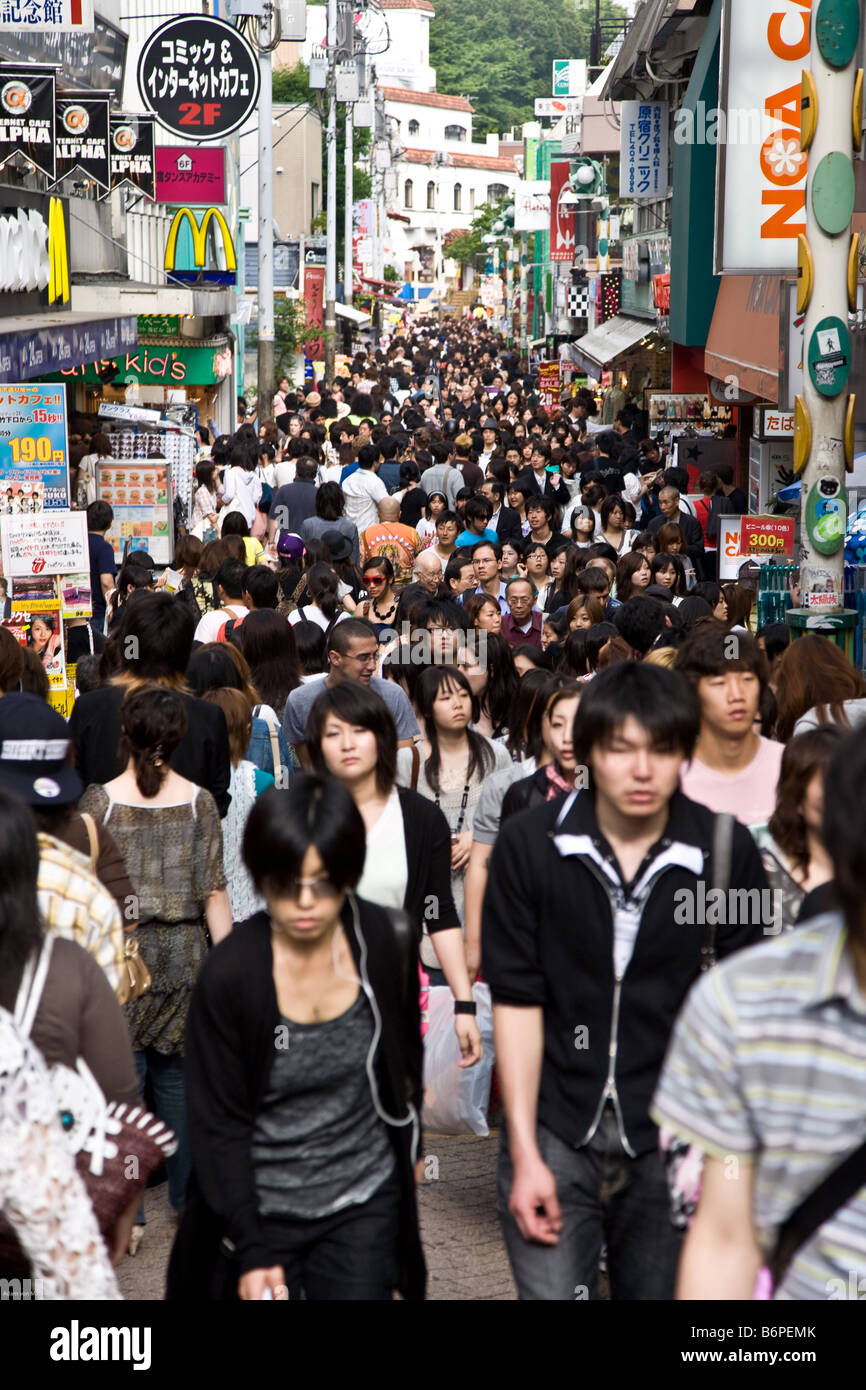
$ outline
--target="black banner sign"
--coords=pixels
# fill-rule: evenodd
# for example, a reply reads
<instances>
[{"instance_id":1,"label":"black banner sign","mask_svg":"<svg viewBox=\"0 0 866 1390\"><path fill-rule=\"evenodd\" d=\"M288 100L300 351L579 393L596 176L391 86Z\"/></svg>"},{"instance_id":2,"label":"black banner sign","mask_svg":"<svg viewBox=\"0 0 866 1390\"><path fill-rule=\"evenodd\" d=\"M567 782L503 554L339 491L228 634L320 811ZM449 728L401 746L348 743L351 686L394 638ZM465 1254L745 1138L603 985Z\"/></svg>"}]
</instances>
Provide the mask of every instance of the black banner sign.
<instances>
[{"instance_id":1,"label":"black banner sign","mask_svg":"<svg viewBox=\"0 0 866 1390\"><path fill-rule=\"evenodd\" d=\"M57 163L57 182L78 170L98 185L100 196L108 192L110 184L109 169L109 96L81 97L74 95L58 94L56 101Z\"/></svg>"},{"instance_id":2,"label":"black banner sign","mask_svg":"<svg viewBox=\"0 0 866 1390\"><path fill-rule=\"evenodd\" d=\"M151 201L155 201L155 182L154 123L153 118L119 113L110 115L110 186L112 190L125 184L143 195Z\"/></svg>"},{"instance_id":3,"label":"black banner sign","mask_svg":"<svg viewBox=\"0 0 866 1390\"><path fill-rule=\"evenodd\" d=\"M18 152L30 161L54 183L56 176L55 145L55 76L51 74L0 67L0 170Z\"/></svg>"}]
</instances>

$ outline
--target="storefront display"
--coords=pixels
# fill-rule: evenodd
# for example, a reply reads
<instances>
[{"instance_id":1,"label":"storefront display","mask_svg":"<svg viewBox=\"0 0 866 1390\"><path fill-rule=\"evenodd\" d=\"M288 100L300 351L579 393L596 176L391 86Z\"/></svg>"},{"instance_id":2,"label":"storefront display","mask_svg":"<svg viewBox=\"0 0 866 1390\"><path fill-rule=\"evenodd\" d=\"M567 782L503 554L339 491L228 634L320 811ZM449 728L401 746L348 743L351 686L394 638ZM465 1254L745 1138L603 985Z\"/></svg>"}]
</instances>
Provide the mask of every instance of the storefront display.
<instances>
[{"instance_id":1,"label":"storefront display","mask_svg":"<svg viewBox=\"0 0 866 1390\"><path fill-rule=\"evenodd\" d=\"M0 386L0 510L7 515L40 513L69 507L68 482L68 451L66 390L63 384L25 384Z\"/></svg>"},{"instance_id":2,"label":"storefront display","mask_svg":"<svg viewBox=\"0 0 866 1390\"><path fill-rule=\"evenodd\" d=\"M174 552L174 535L171 466L166 459L141 459L131 456L127 462L114 458L103 463L97 470L97 496L111 504L115 518L105 537L113 547L116 563L121 563L126 549L146 549L158 566L172 563Z\"/></svg>"}]
</instances>

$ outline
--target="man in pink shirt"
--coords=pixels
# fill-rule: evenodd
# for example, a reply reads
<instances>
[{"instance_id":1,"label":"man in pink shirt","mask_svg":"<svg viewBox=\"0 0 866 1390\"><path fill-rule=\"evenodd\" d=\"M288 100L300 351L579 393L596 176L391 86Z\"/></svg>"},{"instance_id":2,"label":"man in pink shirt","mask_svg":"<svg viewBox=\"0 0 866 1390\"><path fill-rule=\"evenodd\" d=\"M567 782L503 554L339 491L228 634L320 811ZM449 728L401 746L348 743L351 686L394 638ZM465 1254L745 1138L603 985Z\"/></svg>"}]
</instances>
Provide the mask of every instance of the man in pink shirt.
<instances>
[{"instance_id":1,"label":"man in pink shirt","mask_svg":"<svg viewBox=\"0 0 866 1390\"><path fill-rule=\"evenodd\" d=\"M729 812L749 827L765 826L774 809L784 745L762 737L755 727L763 688L767 679L766 659L752 636L728 631L719 623L701 623L678 651L676 667L696 690L701 706L700 732L692 759L682 767L681 788L685 795L718 813Z\"/></svg>"}]
</instances>

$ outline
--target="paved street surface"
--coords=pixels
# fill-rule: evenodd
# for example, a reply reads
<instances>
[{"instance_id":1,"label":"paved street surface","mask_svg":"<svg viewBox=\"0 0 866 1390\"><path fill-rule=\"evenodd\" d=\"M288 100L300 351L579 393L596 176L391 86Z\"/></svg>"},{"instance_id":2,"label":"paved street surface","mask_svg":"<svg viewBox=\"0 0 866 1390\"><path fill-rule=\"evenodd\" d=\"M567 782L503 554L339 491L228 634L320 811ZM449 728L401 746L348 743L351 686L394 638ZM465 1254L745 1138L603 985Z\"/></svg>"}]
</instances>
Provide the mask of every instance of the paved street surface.
<instances>
[{"instance_id":1,"label":"paved street surface","mask_svg":"<svg viewBox=\"0 0 866 1390\"><path fill-rule=\"evenodd\" d=\"M420 1190L421 1227L428 1267L428 1297L433 1300L513 1300L515 1295L495 1205L495 1171L499 1136L494 1130L489 1138L426 1136L426 1168L429 1176ZM163 1297L165 1269L174 1229L167 1198L166 1184L145 1193L148 1222L145 1237L135 1258L126 1257L118 1271L120 1289L128 1300L159 1300Z\"/></svg>"}]
</instances>

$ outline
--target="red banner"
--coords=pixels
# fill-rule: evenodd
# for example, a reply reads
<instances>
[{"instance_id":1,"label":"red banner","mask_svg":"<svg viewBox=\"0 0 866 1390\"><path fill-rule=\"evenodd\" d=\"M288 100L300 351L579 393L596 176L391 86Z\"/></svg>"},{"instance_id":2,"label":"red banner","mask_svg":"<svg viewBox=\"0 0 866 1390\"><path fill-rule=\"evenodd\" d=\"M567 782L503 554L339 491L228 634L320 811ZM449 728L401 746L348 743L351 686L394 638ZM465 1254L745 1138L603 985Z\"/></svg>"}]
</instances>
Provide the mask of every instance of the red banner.
<instances>
[{"instance_id":1,"label":"red banner","mask_svg":"<svg viewBox=\"0 0 866 1390\"><path fill-rule=\"evenodd\" d=\"M774 516L743 516L740 523L740 550L743 555L761 559L789 559L793 557L794 551L795 523L793 518L785 518Z\"/></svg>"},{"instance_id":2,"label":"red banner","mask_svg":"<svg viewBox=\"0 0 866 1390\"><path fill-rule=\"evenodd\" d=\"M562 195L569 186L570 165L568 161L552 162L550 172L551 181L550 204L551 215L550 234L550 253L549 258L551 262L573 262L575 247L575 207L561 204Z\"/></svg>"},{"instance_id":3,"label":"red banner","mask_svg":"<svg viewBox=\"0 0 866 1390\"><path fill-rule=\"evenodd\" d=\"M306 320L320 328L324 328L324 306L326 266L312 265L307 264L304 271L304 302ZM321 337L307 341L304 346L304 355L312 361L324 361L324 344Z\"/></svg>"},{"instance_id":4,"label":"red banner","mask_svg":"<svg viewBox=\"0 0 866 1390\"><path fill-rule=\"evenodd\" d=\"M538 369L539 377L538 393L539 397L539 405L548 410L558 408L560 404L561 388L561 369L559 361L553 362L541 362Z\"/></svg>"}]
</instances>

